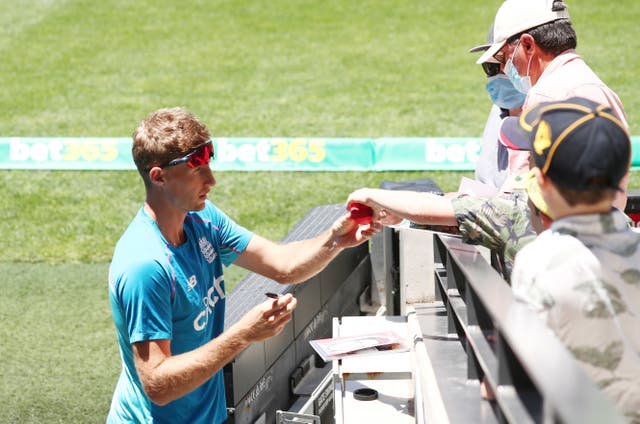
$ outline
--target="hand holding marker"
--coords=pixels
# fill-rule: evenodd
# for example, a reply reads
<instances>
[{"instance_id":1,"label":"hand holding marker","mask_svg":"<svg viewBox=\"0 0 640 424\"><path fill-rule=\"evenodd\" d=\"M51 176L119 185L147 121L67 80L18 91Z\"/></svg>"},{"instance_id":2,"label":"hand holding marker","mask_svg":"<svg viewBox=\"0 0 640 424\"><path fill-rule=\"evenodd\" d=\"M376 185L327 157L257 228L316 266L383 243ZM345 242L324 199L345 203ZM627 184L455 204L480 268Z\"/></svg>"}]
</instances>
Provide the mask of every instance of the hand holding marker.
<instances>
[{"instance_id":1,"label":"hand holding marker","mask_svg":"<svg viewBox=\"0 0 640 424\"><path fill-rule=\"evenodd\" d=\"M356 202L351 202L347 208L350 213L350 218L354 220L357 224L361 225L372 224L373 212L372 208L364 204Z\"/></svg>"}]
</instances>

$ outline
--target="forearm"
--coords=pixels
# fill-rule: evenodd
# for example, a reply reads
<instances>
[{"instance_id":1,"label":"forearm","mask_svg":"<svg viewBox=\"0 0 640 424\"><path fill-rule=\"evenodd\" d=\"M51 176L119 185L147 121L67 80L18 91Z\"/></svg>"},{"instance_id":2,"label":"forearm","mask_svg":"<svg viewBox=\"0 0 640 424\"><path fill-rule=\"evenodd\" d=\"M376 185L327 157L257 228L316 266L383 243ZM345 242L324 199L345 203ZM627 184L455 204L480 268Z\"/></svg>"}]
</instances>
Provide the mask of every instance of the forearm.
<instances>
[{"instance_id":1,"label":"forearm","mask_svg":"<svg viewBox=\"0 0 640 424\"><path fill-rule=\"evenodd\" d=\"M282 272L274 279L283 284L299 283L307 280L317 274L329 264L344 248L340 246L339 242L336 237L333 237L330 230L315 238L292 242L280 246L281 250L280 254L281 264L280 268Z\"/></svg>"},{"instance_id":2,"label":"forearm","mask_svg":"<svg viewBox=\"0 0 640 424\"><path fill-rule=\"evenodd\" d=\"M173 356L168 353L161 361L155 364L146 363L137 367L145 391L151 400L160 405L164 405L189 393L206 382L229 362L250 343L238 330L233 327L226 332L202 346L192 351ZM150 349L158 348L151 344ZM140 352L143 359L145 352Z\"/></svg>"},{"instance_id":3,"label":"forearm","mask_svg":"<svg viewBox=\"0 0 640 424\"><path fill-rule=\"evenodd\" d=\"M333 223L332 227L316 237L310 239L292 242L285 244L276 244L255 234L245 251L238 258L235 263L255 273L265 276L283 284L297 283L307 280L319 272L345 248L356 246L368 240L374 230L370 226L360 227L346 214Z\"/></svg>"},{"instance_id":4,"label":"forearm","mask_svg":"<svg viewBox=\"0 0 640 424\"><path fill-rule=\"evenodd\" d=\"M297 302L290 293L275 300L269 299L257 305L222 334L195 350L174 356L171 355L171 341L166 339L140 342L132 344L136 370L147 396L155 403L163 405L184 396L203 384L251 343L260 341L279 334L290 319Z\"/></svg>"},{"instance_id":5,"label":"forearm","mask_svg":"<svg viewBox=\"0 0 640 424\"><path fill-rule=\"evenodd\" d=\"M361 202L378 209L383 209L393 214L416 223L431 225L446 225L453 226L457 225L451 199L430 193L398 190L400 191L378 189L361 189L353 192L349 199Z\"/></svg>"}]
</instances>

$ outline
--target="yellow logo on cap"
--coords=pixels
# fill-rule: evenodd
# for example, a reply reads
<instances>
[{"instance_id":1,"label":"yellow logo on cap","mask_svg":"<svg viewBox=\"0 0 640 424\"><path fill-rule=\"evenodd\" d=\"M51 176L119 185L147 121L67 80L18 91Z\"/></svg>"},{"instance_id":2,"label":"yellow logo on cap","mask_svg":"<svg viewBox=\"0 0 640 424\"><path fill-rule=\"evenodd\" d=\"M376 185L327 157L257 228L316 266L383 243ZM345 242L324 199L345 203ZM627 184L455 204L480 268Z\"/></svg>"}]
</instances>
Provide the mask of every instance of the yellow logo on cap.
<instances>
[{"instance_id":1,"label":"yellow logo on cap","mask_svg":"<svg viewBox=\"0 0 640 424\"><path fill-rule=\"evenodd\" d=\"M535 137L533 144L534 151L539 155L542 155L544 150L551 146L551 129L549 125L546 121L541 121L536 132Z\"/></svg>"}]
</instances>

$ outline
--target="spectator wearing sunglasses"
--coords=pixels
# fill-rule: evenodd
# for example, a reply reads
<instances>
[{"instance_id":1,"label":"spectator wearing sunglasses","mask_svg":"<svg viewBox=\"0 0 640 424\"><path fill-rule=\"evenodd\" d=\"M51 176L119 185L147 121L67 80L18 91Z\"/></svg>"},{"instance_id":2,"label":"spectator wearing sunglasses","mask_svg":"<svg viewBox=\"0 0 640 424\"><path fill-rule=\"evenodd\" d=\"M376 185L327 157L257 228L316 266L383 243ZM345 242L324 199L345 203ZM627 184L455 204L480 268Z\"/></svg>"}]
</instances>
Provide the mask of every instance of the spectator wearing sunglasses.
<instances>
[{"instance_id":1,"label":"spectator wearing sunglasses","mask_svg":"<svg viewBox=\"0 0 640 424\"><path fill-rule=\"evenodd\" d=\"M559 101L578 96L610 107L623 124L628 127L623 106L617 94L602 81L576 52L577 36L570 21L567 5L561 0L506 0L497 11L494 22L494 40L477 61L479 65L493 59L502 64L502 69L517 89L527 95L523 108L529 109L542 102ZM510 161L516 173L529 168L528 151L510 155ZM626 203L626 195L622 194L616 200L615 205L623 210ZM624 178L622 186L626 191L628 175Z\"/></svg>"},{"instance_id":2,"label":"spectator wearing sunglasses","mask_svg":"<svg viewBox=\"0 0 640 424\"><path fill-rule=\"evenodd\" d=\"M508 165L508 153L506 147L499 143L498 138L501 121L506 117L518 115L525 98L525 95L516 90L510 80L501 70L501 64L491 57L487 62L480 64L487 78L485 87L492 101L492 106L484 128L481 148L475 171L475 179L497 189L503 185L509 174ZM493 41L493 25L488 32L487 43L471 48L469 52L483 51L489 48Z\"/></svg>"},{"instance_id":3,"label":"spectator wearing sunglasses","mask_svg":"<svg viewBox=\"0 0 640 424\"><path fill-rule=\"evenodd\" d=\"M116 245L109 271L109 296L122 362L122 371L115 389L107 422L221 423L227 419L223 367L251 343L277 335L289 320L297 300L288 294L261 303L225 331L225 287L223 267L233 263L284 284L302 282L319 272L344 249L358 245L369 239L375 230L372 224L358 224L346 214L335 222L331 228L316 238L280 244L265 239L236 223L207 199L216 181L209 166L214 150L208 129L191 113L181 108L159 109L143 120L133 134L133 159L145 185L146 200Z\"/></svg>"}]
</instances>

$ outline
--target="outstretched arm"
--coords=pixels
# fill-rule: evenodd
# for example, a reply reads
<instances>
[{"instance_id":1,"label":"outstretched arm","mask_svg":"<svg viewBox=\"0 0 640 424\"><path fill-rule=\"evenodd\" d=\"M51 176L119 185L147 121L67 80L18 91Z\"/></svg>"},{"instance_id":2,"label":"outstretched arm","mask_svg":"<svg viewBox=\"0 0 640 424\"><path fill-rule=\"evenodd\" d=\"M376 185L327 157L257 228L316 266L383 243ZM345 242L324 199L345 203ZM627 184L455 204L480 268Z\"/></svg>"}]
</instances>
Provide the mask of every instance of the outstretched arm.
<instances>
[{"instance_id":1,"label":"outstretched arm","mask_svg":"<svg viewBox=\"0 0 640 424\"><path fill-rule=\"evenodd\" d=\"M240 255L234 263L251 271L262 275L284 284L296 283L304 281L318 273L345 248L356 246L368 240L374 232L380 230L380 225L359 225L346 214L333 223L332 227L320 235L314 238L282 244L278 244L257 235L254 235L246 249Z\"/></svg>"},{"instance_id":2,"label":"outstretched arm","mask_svg":"<svg viewBox=\"0 0 640 424\"><path fill-rule=\"evenodd\" d=\"M195 350L172 356L169 340L150 340L134 343L132 347L136 369L144 390L151 400L160 405L164 405L189 393L204 383L252 342L260 341L279 334L290 319L297 302L290 293L275 300L268 300L256 306L229 329L211 341Z\"/></svg>"},{"instance_id":3,"label":"outstretched arm","mask_svg":"<svg viewBox=\"0 0 640 424\"><path fill-rule=\"evenodd\" d=\"M409 191L362 188L351 193L348 198L347 203L354 202L364 203L374 209L374 221L378 220L385 225L391 225L399 223L403 218L419 224L453 226L457 226L454 210L450 198L429 193Z\"/></svg>"}]
</instances>

